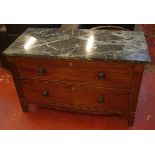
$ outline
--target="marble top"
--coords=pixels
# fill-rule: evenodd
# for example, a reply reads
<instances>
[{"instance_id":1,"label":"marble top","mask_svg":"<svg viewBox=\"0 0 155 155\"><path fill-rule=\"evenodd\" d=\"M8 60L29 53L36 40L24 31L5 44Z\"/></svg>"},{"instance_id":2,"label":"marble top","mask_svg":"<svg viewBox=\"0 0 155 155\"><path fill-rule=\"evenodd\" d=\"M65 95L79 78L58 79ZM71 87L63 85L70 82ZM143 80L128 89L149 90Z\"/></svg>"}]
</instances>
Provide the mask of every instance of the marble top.
<instances>
[{"instance_id":1,"label":"marble top","mask_svg":"<svg viewBox=\"0 0 155 155\"><path fill-rule=\"evenodd\" d=\"M10 45L3 53L4 55L15 56L47 56L61 58L89 59L109 60L129 61L134 62L150 62L150 57L147 50L147 46L145 38L143 32L127 31L120 31L98 30L80 29L69 31L61 31L57 29L37 28L29 28Z\"/></svg>"}]
</instances>

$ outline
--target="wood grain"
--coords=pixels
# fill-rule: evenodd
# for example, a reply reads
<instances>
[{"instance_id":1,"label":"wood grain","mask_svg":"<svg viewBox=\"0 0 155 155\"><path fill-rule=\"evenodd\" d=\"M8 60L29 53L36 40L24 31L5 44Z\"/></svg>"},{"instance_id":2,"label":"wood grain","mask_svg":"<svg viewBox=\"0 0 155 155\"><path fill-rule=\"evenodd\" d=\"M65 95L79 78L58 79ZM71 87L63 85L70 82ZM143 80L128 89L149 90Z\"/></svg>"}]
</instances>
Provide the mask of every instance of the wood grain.
<instances>
[{"instance_id":1,"label":"wood grain","mask_svg":"<svg viewBox=\"0 0 155 155\"><path fill-rule=\"evenodd\" d=\"M129 102L128 97L129 99L130 92L126 91L123 91L112 89L96 88L88 86L83 86L76 84L71 84L59 82L60 83L51 82L47 82L41 83L29 81L21 81L21 84L23 92L23 98L28 101L32 102L36 102L44 104L58 104L58 105L62 103L64 106L68 106L73 107L93 109L97 111L97 110L118 111L127 111ZM104 101L103 102L99 102L99 97L102 97L100 96L104 97ZM44 96L42 92L48 92L48 96Z\"/></svg>"},{"instance_id":2,"label":"wood grain","mask_svg":"<svg viewBox=\"0 0 155 155\"><path fill-rule=\"evenodd\" d=\"M130 89L132 88L131 84L133 80L134 65L133 64L125 63L115 63L111 62L95 61L72 60L55 59L43 58L31 58L18 57L14 58L11 58L16 67L16 77L18 77L28 79L35 79L48 81L51 80L57 81L76 82L82 83L89 84L89 85L94 84L97 86L117 88L124 89ZM38 72L38 68L42 67L45 69L45 74L44 72L41 76ZM105 78L102 80L99 79L99 73L105 73Z\"/></svg>"},{"instance_id":3,"label":"wood grain","mask_svg":"<svg viewBox=\"0 0 155 155\"><path fill-rule=\"evenodd\" d=\"M9 56L7 60L13 76L18 94L22 109L24 112L28 111L28 104L35 104L39 106L47 107L52 108L59 110L65 110L82 113L97 114L103 114L120 115L127 118L129 125L133 125L135 116L140 86L144 69L144 64L124 62L115 62L91 60L66 59L62 59L43 57L13 57ZM103 78L99 78L100 73L104 73L105 76ZM99 102L99 99L104 99L104 102ZM38 73L43 69L42 74Z\"/></svg>"}]
</instances>

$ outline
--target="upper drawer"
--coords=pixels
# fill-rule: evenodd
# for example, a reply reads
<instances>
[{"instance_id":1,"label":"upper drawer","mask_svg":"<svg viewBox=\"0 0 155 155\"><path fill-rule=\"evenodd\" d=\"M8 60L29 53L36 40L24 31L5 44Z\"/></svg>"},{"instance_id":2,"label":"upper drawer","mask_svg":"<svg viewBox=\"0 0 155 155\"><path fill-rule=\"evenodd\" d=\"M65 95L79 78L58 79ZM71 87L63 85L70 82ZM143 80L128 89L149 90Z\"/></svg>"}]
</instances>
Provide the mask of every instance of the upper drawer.
<instances>
[{"instance_id":1,"label":"upper drawer","mask_svg":"<svg viewBox=\"0 0 155 155\"><path fill-rule=\"evenodd\" d=\"M70 59L72 60L62 59L41 58L33 57L35 58L30 57L26 58L21 57L17 57L13 59L12 58L14 65L15 63L16 71L16 76L22 78L36 79L43 80L67 81L74 82L81 82L89 84L93 84L104 87L114 87L121 88L130 89L132 85L133 77L134 65L127 63L114 63L110 62L94 61L76 60Z\"/></svg>"}]
</instances>

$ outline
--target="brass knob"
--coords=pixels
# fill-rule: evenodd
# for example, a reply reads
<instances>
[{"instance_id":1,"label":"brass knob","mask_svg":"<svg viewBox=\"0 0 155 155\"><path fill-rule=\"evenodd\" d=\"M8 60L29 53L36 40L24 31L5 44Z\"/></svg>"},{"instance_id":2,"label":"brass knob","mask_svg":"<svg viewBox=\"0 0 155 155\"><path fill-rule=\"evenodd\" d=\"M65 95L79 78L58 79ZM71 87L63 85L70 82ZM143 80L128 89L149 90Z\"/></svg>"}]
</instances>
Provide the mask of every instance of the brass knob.
<instances>
[{"instance_id":1,"label":"brass knob","mask_svg":"<svg viewBox=\"0 0 155 155\"><path fill-rule=\"evenodd\" d=\"M43 90L42 95L47 97L49 94L49 92L48 91L44 91Z\"/></svg>"},{"instance_id":2,"label":"brass knob","mask_svg":"<svg viewBox=\"0 0 155 155\"><path fill-rule=\"evenodd\" d=\"M39 69L38 67L38 73L41 75L43 75L46 71L44 67L40 67Z\"/></svg>"},{"instance_id":3,"label":"brass knob","mask_svg":"<svg viewBox=\"0 0 155 155\"><path fill-rule=\"evenodd\" d=\"M104 97L103 96L99 96L98 101L99 103L103 103L104 101Z\"/></svg>"},{"instance_id":4,"label":"brass knob","mask_svg":"<svg viewBox=\"0 0 155 155\"><path fill-rule=\"evenodd\" d=\"M105 78L105 73L101 72L98 74L98 78L101 80L104 80Z\"/></svg>"}]
</instances>

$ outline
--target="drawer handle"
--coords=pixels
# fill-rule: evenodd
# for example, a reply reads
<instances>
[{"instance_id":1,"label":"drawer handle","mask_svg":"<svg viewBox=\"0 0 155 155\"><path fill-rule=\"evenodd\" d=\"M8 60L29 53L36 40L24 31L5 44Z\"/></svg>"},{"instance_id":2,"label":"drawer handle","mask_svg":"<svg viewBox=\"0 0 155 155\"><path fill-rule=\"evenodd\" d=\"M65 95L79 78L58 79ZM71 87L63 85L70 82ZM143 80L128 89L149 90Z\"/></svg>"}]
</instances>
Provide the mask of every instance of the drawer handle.
<instances>
[{"instance_id":1,"label":"drawer handle","mask_svg":"<svg viewBox=\"0 0 155 155\"><path fill-rule=\"evenodd\" d=\"M41 75L43 75L46 71L44 67L41 67L38 69L38 73Z\"/></svg>"},{"instance_id":2,"label":"drawer handle","mask_svg":"<svg viewBox=\"0 0 155 155\"><path fill-rule=\"evenodd\" d=\"M98 74L98 78L101 80L104 80L105 78L105 73L101 72Z\"/></svg>"},{"instance_id":3,"label":"drawer handle","mask_svg":"<svg viewBox=\"0 0 155 155\"><path fill-rule=\"evenodd\" d=\"M99 96L98 101L98 102L102 104L103 102L104 104L104 97L103 96Z\"/></svg>"},{"instance_id":4,"label":"drawer handle","mask_svg":"<svg viewBox=\"0 0 155 155\"><path fill-rule=\"evenodd\" d=\"M48 91L44 91L43 90L42 95L47 97L49 94L49 92Z\"/></svg>"}]
</instances>

